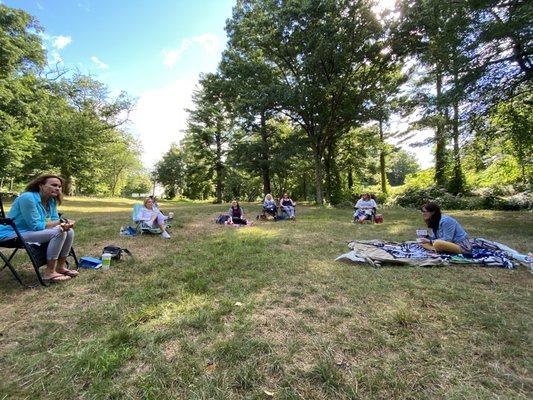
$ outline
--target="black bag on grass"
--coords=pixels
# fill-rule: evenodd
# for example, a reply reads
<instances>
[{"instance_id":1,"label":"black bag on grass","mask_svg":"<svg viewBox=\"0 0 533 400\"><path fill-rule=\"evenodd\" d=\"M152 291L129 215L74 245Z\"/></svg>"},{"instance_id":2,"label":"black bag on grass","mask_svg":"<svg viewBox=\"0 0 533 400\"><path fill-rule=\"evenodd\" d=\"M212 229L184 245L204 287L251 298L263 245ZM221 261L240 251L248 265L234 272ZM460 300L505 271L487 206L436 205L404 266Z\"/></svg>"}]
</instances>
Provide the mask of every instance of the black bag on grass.
<instances>
[{"instance_id":1,"label":"black bag on grass","mask_svg":"<svg viewBox=\"0 0 533 400\"><path fill-rule=\"evenodd\" d=\"M114 260L121 260L123 253L127 254L128 255L133 258L133 256L131 252L126 248L122 248L117 246L111 245L109 245L104 247L102 254L106 253L111 254L111 259Z\"/></svg>"},{"instance_id":2,"label":"black bag on grass","mask_svg":"<svg viewBox=\"0 0 533 400\"><path fill-rule=\"evenodd\" d=\"M229 215L225 214L221 214L215 219L215 223L220 224L225 224L231 217Z\"/></svg>"}]
</instances>

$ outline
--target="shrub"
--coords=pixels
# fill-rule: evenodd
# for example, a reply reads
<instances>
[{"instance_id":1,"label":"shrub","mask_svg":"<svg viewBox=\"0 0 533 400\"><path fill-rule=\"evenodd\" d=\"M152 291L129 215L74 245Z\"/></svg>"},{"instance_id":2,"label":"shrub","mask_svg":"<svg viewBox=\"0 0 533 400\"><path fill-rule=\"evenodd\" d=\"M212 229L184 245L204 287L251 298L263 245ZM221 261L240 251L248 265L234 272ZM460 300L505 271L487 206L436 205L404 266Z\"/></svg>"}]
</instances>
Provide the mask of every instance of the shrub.
<instances>
[{"instance_id":1,"label":"shrub","mask_svg":"<svg viewBox=\"0 0 533 400\"><path fill-rule=\"evenodd\" d=\"M443 209L483 209L506 210L533 210L533 195L529 192L525 192L505 197L494 194L497 193L502 193L498 190L488 190L480 191L478 196L456 196L447 192L443 189L433 186L423 189L409 187L395 197L392 203L404 207L413 207L417 208L430 201L437 203Z\"/></svg>"}]
</instances>

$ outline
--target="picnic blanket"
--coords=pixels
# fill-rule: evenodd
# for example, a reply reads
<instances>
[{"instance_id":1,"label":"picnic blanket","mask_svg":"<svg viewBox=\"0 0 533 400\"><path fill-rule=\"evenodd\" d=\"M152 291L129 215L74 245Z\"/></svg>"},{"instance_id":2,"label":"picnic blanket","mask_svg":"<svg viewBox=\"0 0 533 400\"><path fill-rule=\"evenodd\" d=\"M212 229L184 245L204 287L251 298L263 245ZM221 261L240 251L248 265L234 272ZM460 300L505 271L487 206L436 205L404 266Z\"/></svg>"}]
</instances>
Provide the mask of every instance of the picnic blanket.
<instances>
[{"instance_id":1,"label":"picnic blanket","mask_svg":"<svg viewBox=\"0 0 533 400\"><path fill-rule=\"evenodd\" d=\"M519 253L505 245L482 238L477 238L472 241L472 254L466 255L454 255L440 254L425 249L416 242L385 242L381 240L353 241L348 244L350 251L337 257L336 261L359 264L368 264L375 267L379 267L383 265L412 265L426 267L455 264L483 265L511 269L515 268L520 264L526 265L529 269L533 269L533 258Z\"/></svg>"}]
</instances>

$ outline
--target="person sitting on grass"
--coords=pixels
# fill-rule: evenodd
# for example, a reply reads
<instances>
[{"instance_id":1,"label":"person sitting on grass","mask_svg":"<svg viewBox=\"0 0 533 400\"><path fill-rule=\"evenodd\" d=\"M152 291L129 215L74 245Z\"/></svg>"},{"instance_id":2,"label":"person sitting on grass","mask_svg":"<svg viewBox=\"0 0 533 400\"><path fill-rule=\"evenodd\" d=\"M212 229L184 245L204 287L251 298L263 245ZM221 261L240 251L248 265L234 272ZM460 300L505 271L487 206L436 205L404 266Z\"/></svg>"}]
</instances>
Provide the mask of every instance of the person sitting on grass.
<instances>
[{"instance_id":1,"label":"person sitting on grass","mask_svg":"<svg viewBox=\"0 0 533 400\"><path fill-rule=\"evenodd\" d=\"M287 215L289 219L295 219L295 202L289 197L288 193L285 192L282 197L279 201L280 207Z\"/></svg>"},{"instance_id":2,"label":"person sitting on grass","mask_svg":"<svg viewBox=\"0 0 533 400\"><path fill-rule=\"evenodd\" d=\"M166 239L170 239L170 236L166 229L165 221L167 217L163 215L159 209L154 207L152 198L148 197L143 201L143 206L140 210L136 220L141 221L149 227L153 227L158 226L161 231L161 236Z\"/></svg>"},{"instance_id":3,"label":"person sitting on grass","mask_svg":"<svg viewBox=\"0 0 533 400\"><path fill-rule=\"evenodd\" d=\"M272 195L270 193L265 196L265 197L263 205L263 211L268 214L274 217L277 215L277 206L275 200L274 200Z\"/></svg>"},{"instance_id":4,"label":"person sitting on grass","mask_svg":"<svg viewBox=\"0 0 533 400\"><path fill-rule=\"evenodd\" d=\"M11 207L7 217L12 218L23 238L28 242L43 244L47 242L46 259L46 267L43 272L43 279L52 282L66 281L79 275L78 271L70 270L66 267L67 256L70 252L74 237L74 229L75 221L69 220L60 220L57 208L62 202L62 187L64 182L61 177L54 175L43 175L31 181L20 196L16 198ZM0 240L13 238L17 236L12 227L7 225L0 225Z\"/></svg>"},{"instance_id":5,"label":"person sitting on grass","mask_svg":"<svg viewBox=\"0 0 533 400\"><path fill-rule=\"evenodd\" d=\"M357 202L355 206L356 211L355 211L353 216L355 222L363 223L366 220L372 217L372 214L374 214L377 208L377 204L374 200L369 193L364 193L360 199Z\"/></svg>"},{"instance_id":6,"label":"person sitting on grass","mask_svg":"<svg viewBox=\"0 0 533 400\"><path fill-rule=\"evenodd\" d=\"M425 249L435 251L438 253L461 254L470 254L473 250L467 234L461 225L453 218L447 215L442 214L439 206L435 203L427 203L421 209L424 221L431 230L431 234L426 237L419 238L418 241Z\"/></svg>"},{"instance_id":7,"label":"person sitting on grass","mask_svg":"<svg viewBox=\"0 0 533 400\"><path fill-rule=\"evenodd\" d=\"M233 223L235 224L242 225L246 225L250 223L245 219L244 214L244 210L236 200L232 200L231 206L229 210L229 215L231 218Z\"/></svg>"}]
</instances>

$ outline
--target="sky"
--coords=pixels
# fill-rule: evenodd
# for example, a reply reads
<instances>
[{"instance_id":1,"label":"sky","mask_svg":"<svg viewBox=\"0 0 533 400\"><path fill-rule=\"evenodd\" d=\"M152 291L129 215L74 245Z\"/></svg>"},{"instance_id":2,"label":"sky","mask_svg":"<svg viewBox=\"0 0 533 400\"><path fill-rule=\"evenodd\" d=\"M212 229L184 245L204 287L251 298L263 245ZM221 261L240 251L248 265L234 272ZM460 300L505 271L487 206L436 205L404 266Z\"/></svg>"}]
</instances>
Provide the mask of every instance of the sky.
<instances>
[{"instance_id":1,"label":"sky","mask_svg":"<svg viewBox=\"0 0 533 400\"><path fill-rule=\"evenodd\" d=\"M224 29L226 20L230 17L236 0L21 0L0 0L6 6L22 9L35 17L44 29L43 42L50 64L60 63L62 67L91 76L107 85L113 95L125 91L137 100L136 107L130 115L130 124L125 128L139 139L143 147L142 162L150 170L169 148L172 143L180 143L186 124L187 108L192 108L191 96L201 73L214 72L227 41ZM431 164L429 150L416 149L416 154L420 164L425 168ZM395 0L384 0L379 3L383 7L391 7Z\"/></svg>"}]
</instances>

